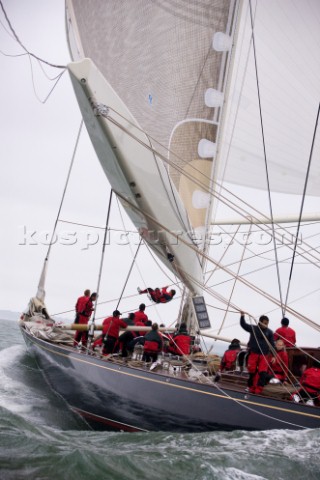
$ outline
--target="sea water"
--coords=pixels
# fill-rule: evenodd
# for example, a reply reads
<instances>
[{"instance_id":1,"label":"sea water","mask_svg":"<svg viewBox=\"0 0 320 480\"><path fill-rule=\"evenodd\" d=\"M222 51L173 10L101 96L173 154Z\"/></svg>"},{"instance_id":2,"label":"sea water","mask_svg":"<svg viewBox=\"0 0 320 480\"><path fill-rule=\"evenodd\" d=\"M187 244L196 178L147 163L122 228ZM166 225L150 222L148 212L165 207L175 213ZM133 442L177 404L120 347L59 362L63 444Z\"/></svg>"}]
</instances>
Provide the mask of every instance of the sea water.
<instances>
[{"instance_id":1,"label":"sea water","mask_svg":"<svg viewBox=\"0 0 320 480\"><path fill-rule=\"evenodd\" d=\"M302 431L276 430L264 432L214 432L198 434L153 433L130 433L96 432L89 429L84 422L70 411L64 401L50 390L35 361L28 353L17 324L17 319L2 318L0 322L0 480L30 479L35 480L94 480L155 479L190 480L238 480L251 479L292 480L299 479L320 480L320 430L306 430Z\"/></svg>"}]
</instances>

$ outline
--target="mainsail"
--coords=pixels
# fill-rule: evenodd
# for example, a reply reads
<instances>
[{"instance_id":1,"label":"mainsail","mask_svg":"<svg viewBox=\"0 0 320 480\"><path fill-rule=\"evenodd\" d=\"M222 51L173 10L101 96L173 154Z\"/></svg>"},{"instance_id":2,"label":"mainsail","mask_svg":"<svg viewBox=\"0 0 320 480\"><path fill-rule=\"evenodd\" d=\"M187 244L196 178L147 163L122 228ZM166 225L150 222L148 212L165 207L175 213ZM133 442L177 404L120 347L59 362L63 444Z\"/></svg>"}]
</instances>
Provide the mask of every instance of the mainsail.
<instances>
[{"instance_id":1,"label":"mainsail","mask_svg":"<svg viewBox=\"0 0 320 480\"><path fill-rule=\"evenodd\" d=\"M202 259L197 255L196 246L204 247L206 228L209 223L211 203L204 194L212 188L212 182L217 170L217 147L220 131L221 111L226 87L227 73L231 57L232 38L236 24L237 2L221 0L196 2L177 2L138 0L132 2L113 0L107 2L67 0L67 22L69 45L74 61L90 57L93 64L88 62L71 64L69 70L82 111L90 134L103 167L122 204L144 238L161 259L184 283L194 293L201 294L202 276ZM100 128L105 131L113 147L122 149L119 157L111 161L104 157L103 148L94 133ZM102 119L90 120L90 101L96 108L109 107ZM124 172L127 182L114 180L115 164ZM150 231L161 232L165 239L156 244L150 237ZM151 180L154 191L164 191L164 195L148 194ZM162 233L167 227L174 233L176 242L167 232ZM158 181L149 172L153 169L158 170ZM170 211L174 212L177 221L170 221ZM132 192L132 184L139 189ZM97 88L93 76L101 87ZM124 140L129 133L131 140ZM101 92L109 91L110 95L105 95ZM149 156L143 150L149 149ZM110 161L113 165L110 174Z\"/></svg>"}]
</instances>

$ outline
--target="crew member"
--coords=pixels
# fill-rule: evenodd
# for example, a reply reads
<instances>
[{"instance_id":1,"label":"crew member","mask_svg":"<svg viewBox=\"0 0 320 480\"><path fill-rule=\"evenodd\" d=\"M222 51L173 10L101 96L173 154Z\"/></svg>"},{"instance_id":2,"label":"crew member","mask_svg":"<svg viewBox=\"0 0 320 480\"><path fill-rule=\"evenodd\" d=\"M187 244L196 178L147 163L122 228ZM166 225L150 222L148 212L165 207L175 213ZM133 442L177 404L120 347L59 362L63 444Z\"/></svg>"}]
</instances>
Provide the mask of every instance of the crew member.
<instances>
[{"instance_id":1,"label":"crew member","mask_svg":"<svg viewBox=\"0 0 320 480\"><path fill-rule=\"evenodd\" d=\"M233 339L230 344L228 348L225 352L222 358L220 365L220 372L224 371L225 370L227 371L234 370L234 368L238 354L241 350L240 340L236 339Z\"/></svg>"},{"instance_id":2,"label":"crew member","mask_svg":"<svg viewBox=\"0 0 320 480\"><path fill-rule=\"evenodd\" d=\"M151 331L147 333L144 337L145 341L144 342L144 349L143 360L147 362L153 361L154 362L158 359L158 354L162 349L162 338L158 330L158 324L153 322Z\"/></svg>"},{"instance_id":3,"label":"crew member","mask_svg":"<svg viewBox=\"0 0 320 480\"><path fill-rule=\"evenodd\" d=\"M84 291L84 295L78 298L76 303L75 308L76 314L74 323L79 323L79 316L85 309L86 305L90 299L90 293L91 293L89 289L87 289Z\"/></svg>"},{"instance_id":4,"label":"crew member","mask_svg":"<svg viewBox=\"0 0 320 480\"><path fill-rule=\"evenodd\" d=\"M269 354L268 359L269 366L268 368L268 372L269 382L273 378L279 379L282 383L287 380L289 360L288 359L288 355L286 351L284 341L280 339L275 342L275 355L273 363L271 363L273 358L272 354Z\"/></svg>"},{"instance_id":5,"label":"crew member","mask_svg":"<svg viewBox=\"0 0 320 480\"><path fill-rule=\"evenodd\" d=\"M148 316L145 313L146 304L142 303L139 305L139 310L134 313L135 316L135 320L138 321L143 322L145 326L148 320Z\"/></svg>"},{"instance_id":6,"label":"crew member","mask_svg":"<svg viewBox=\"0 0 320 480\"><path fill-rule=\"evenodd\" d=\"M272 330L268 328L269 320L267 316L263 315L260 317L258 325L250 325L246 323L244 313L241 311L240 324L243 329L250 333L249 343L248 341L249 354L247 364L247 368L249 373L248 386L251 393L261 394L267 379L268 363L267 356L270 352L270 348L274 349L275 348ZM274 362L274 357L270 362Z\"/></svg>"},{"instance_id":7,"label":"crew member","mask_svg":"<svg viewBox=\"0 0 320 480\"><path fill-rule=\"evenodd\" d=\"M118 339L119 335L120 328L127 328L127 324L124 320L119 318L121 314L119 310L115 310L112 317L108 317L102 322L103 328L103 345L102 354L105 355L114 352L115 346Z\"/></svg>"},{"instance_id":8,"label":"crew member","mask_svg":"<svg viewBox=\"0 0 320 480\"><path fill-rule=\"evenodd\" d=\"M161 289L157 288L153 289L149 287L147 289L143 290L141 290L138 286L138 290L139 294L144 294L149 293L150 296L152 300L156 303L167 303L172 300L173 297L176 293L176 291L174 290L167 291L167 286Z\"/></svg>"},{"instance_id":9,"label":"crew member","mask_svg":"<svg viewBox=\"0 0 320 480\"><path fill-rule=\"evenodd\" d=\"M170 340L168 349L169 353L173 353L173 354L181 356L190 354L191 341L191 337L189 334L185 323L181 323L180 327L179 327L178 331L173 334Z\"/></svg>"},{"instance_id":10,"label":"crew member","mask_svg":"<svg viewBox=\"0 0 320 480\"><path fill-rule=\"evenodd\" d=\"M320 406L320 364L319 360L314 359L311 368L307 368L303 373L301 377L300 383L301 387L298 391L293 394L292 397L295 402L303 402L309 405Z\"/></svg>"},{"instance_id":11,"label":"crew member","mask_svg":"<svg viewBox=\"0 0 320 480\"><path fill-rule=\"evenodd\" d=\"M80 312L79 313L79 319L78 323L81 324L88 324L91 315L94 309L93 304L93 302L95 302L97 298L97 294L93 292L84 306L84 309ZM84 330L86 331L76 331L74 338L74 346L77 346L80 342L81 339L82 343L82 347L86 347L88 339L88 330Z\"/></svg>"},{"instance_id":12,"label":"crew member","mask_svg":"<svg viewBox=\"0 0 320 480\"><path fill-rule=\"evenodd\" d=\"M289 324L289 319L285 317L280 321L282 326L275 331L274 336L274 340L282 339L283 340L286 347L294 347L296 343L296 334L294 330L288 326Z\"/></svg>"},{"instance_id":13,"label":"crew member","mask_svg":"<svg viewBox=\"0 0 320 480\"><path fill-rule=\"evenodd\" d=\"M145 334L145 332L141 331L125 331L120 335L118 340L119 344L119 349L120 349L122 353L122 357L127 357L128 355L128 344L134 340L136 338ZM139 318L137 319L134 313L130 313L129 316L130 321L129 326L134 325L140 327L144 327L145 325L146 324L139 320Z\"/></svg>"}]
</instances>

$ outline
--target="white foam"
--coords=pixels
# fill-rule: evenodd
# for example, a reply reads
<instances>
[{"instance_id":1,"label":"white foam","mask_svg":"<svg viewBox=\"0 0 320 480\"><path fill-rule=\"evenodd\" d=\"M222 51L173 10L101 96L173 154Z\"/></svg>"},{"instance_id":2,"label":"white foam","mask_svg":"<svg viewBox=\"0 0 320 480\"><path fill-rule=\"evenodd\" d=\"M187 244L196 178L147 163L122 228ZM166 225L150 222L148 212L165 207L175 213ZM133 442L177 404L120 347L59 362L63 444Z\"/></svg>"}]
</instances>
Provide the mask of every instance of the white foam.
<instances>
[{"instance_id":1,"label":"white foam","mask_svg":"<svg viewBox=\"0 0 320 480\"><path fill-rule=\"evenodd\" d=\"M43 399L34 393L33 389L26 386L26 384L16 378L20 374L17 371L18 368L24 368L21 364L21 360L25 354L25 348L21 345L14 345L0 351L0 406L14 413L23 414L32 411L35 406L45 403Z\"/></svg>"}]
</instances>

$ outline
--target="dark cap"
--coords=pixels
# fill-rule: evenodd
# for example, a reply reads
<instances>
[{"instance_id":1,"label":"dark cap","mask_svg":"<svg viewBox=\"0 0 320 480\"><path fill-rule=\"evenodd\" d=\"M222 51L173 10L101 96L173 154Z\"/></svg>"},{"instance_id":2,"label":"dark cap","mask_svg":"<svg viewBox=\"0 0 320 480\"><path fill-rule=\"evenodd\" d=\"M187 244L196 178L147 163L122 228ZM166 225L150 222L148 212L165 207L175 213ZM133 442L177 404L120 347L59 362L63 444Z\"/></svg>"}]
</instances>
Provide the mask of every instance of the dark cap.
<instances>
[{"instance_id":1,"label":"dark cap","mask_svg":"<svg viewBox=\"0 0 320 480\"><path fill-rule=\"evenodd\" d=\"M236 344L240 344L240 340L237 339L233 339L231 342L232 345Z\"/></svg>"},{"instance_id":2,"label":"dark cap","mask_svg":"<svg viewBox=\"0 0 320 480\"><path fill-rule=\"evenodd\" d=\"M119 310L115 310L114 312L113 310L113 316L115 317L116 316L120 316L121 314Z\"/></svg>"}]
</instances>

